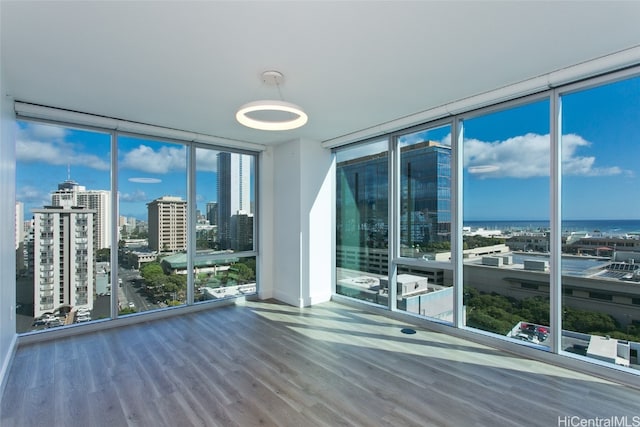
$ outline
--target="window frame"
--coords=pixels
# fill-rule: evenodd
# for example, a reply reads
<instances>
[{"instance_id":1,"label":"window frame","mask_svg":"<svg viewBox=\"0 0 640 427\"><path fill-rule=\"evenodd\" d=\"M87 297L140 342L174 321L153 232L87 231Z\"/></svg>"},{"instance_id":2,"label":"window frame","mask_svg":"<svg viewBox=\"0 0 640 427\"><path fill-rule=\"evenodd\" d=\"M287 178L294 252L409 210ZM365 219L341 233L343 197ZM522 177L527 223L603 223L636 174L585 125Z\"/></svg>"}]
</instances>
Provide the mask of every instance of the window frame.
<instances>
[{"instance_id":1,"label":"window frame","mask_svg":"<svg viewBox=\"0 0 640 427\"><path fill-rule=\"evenodd\" d=\"M253 216L253 250L234 253L234 258L256 258L256 293L251 295L204 301L194 301L194 282L192 273L187 275L187 297L184 305L162 308L123 316L119 314L117 292L112 290L110 300L110 317L106 319L98 319L90 322L45 330L18 332L21 342L30 342L94 330L98 330L111 325L129 324L166 316L166 312L188 312L200 310L216 305L226 305L240 298L255 298L260 291L259 252L259 204L261 145L249 143L245 145L256 149L239 148L240 143L227 146L215 143L219 140L211 136L212 143L196 140L199 135L186 132L174 131L177 135L192 138L191 140L165 136L171 129L129 122L122 122L150 132L142 133L119 129L110 125L118 120L82 113L76 113L49 107L42 107L51 115L46 117L32 114L28 111L23 115L22 108L16 108L15 121L53 126L67 129L99 133L109 135L110 141L111 228L110 232L111 248L118 247L119 229L119 199L118 182L119 162L118 157L119 137L127 137L155 142L177 144L186 148L185 170L187 211L187 270L193 272L193 259L195 252L196 197L195 190L196 161L195 154L197 148L253 156ZM118 250L110 250L111 283L118 283ZM213 257L214 260L229 257L222 254ZM63 119L66 117L76 118L78 122ZM93 123L106 123L105 128ZM200 135L201 139L206 139L204 135Z\"/></svg>"},{"instance_id":2,"label":"window frame","mask_svg":"<svg viewBox=\"0 0 640 427\"><path fill-rule=\"evenodd\" d=\"M428 118L419 124L383 133L375 138L388 137L390 141L389 172L389 191L391 202L389 206L390 230L389 243L393 242L389 255L389 277L390 295L388 309L396 312L396 280L398 267L404 265L417 268L426 266L418 260L401 257L399 252L400 210L400 160L398 138L409 133L436 128L450 122L452 131L451 214L451 245L452 255L450 263L429 262L429 266L452 269L454 292L454 328L480 336L488 333L464 326L462 234L463 216L463 160L461 155L464 137L464 122L477 117L544 100L549 101L550 175L549 212L550 234L549 247L550 255L549 262L550 272L549 283L551 343L544 351L574 358L578 357L561 350L562 302L565 295L562 283L561 258L562 238L561 226L562 214L561 208L562 198L562 154L561 150L562 96L632 78L640 77L640 65L635 64L630 67L618 70L608 70L599 74L542 88L522 96L516 95L478 108L470 107L468 111L447 112L434 119ZM333 152L361 143L365 140L345 144L329 145ZM609 364L603 366L639 375L639 371ZM595 359L579 358L591 364L601 364ZM426 319L431 324L438 323L432 319ZM505 340L495 335L496 340Z\"/></svg>"}]
</instances>

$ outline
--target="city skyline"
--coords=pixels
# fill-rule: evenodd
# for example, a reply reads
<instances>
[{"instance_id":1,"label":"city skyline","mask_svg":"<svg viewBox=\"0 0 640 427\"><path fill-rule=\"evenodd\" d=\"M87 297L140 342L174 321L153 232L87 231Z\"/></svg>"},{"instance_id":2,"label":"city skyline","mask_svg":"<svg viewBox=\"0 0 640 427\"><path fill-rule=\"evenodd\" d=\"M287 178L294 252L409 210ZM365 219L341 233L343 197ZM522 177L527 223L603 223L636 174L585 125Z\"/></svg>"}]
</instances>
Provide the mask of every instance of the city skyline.
<instances>
[{"instance_id":1,"label":"city skyline","mask_svg":"<svg viewBox=\"0 0 640 427\"><path fill-rule=\"evenodd\" d=\"M110 157L111 158L109 135L101 133L32 122L18 121L16 148L18 161L16 171L16 201L24 203L24 220L32 219L32 209L39 209L51 203L51 195L56 191L59 183L71 180L90 190L110 190L111 184ZM147 221L147 203L164 196L182 197L187 200L186 175L186 147L179 144L125 136L118 138L118 167L119 215ZM197 150L196 190L197 209L204 211L207 203L218 202L217 175L217 155L221 151L211 150ZM251 173L250 187L254 186L253 173ZM253 190L249 193L253 199Z\"/></svg>"}]
</instances>

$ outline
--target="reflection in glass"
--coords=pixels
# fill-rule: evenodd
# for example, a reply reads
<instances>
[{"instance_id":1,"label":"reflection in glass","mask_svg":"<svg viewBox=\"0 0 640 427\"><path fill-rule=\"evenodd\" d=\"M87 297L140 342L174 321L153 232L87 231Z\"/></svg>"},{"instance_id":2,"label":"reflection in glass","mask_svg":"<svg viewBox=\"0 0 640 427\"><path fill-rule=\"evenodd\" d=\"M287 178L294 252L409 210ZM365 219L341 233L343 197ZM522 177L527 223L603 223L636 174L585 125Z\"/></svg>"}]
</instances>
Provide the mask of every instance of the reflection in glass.
<instances>
[{"instance_id":1,"label":"reflection in glass","mask_svg":"<svg viewBox=\"0 0 640 427\"><path fill-rule=\"evenodd\" d=\"M464 300L466 325L530 343L549 345L549 237L550 166L549 101L545 100L477 117L464 121L464 135L463 156L464 162L463 265Z\"/></svg>"},{"instance_id":2,"label":"reflection in glass","mask_svg":"<svg viewBox=\"0 0 640 427\"><path fill-rule=\"evenodd\" d=\"M451 164L450 125L439 128L420 131L399 137L400 157L400 256L427 260L450 261L451 235Z\"/></svg>"},{"instance_id":3,"label":"reflection in glass","mask_svg":"<svg viewBox=\"0 0 640 427\"><path fill-rule=\"evenodd\" d=\"M638 183L640 147L634 137L640 132L640 77L575 92L562 97L562 224L562 337L562 350L619 365L639 369L640 331L640 187Z\"/></svg>"},{"instance_id":4,"label":"reflection in glass","mask_svg":"<svg viewBox=\"0 0 640 427\"><path fill-rule=\"evenodd\" d=\"M384 140L339 150L336 154L337 165L336 202L336 281L337 293L359 299L385 305L388 297L382 294L381 281L388 273L388 141Z\"/></svg>"}]
</instances>

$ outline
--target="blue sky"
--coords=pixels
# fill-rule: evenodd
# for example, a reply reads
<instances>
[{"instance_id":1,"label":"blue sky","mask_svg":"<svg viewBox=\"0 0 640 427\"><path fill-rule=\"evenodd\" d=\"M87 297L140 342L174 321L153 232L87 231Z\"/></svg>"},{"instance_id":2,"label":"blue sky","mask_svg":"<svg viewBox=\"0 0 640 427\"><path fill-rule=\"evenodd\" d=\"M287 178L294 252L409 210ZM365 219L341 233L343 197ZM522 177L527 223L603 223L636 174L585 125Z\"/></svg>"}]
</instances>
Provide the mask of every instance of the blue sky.
<instances>
[{"instance_id":1,"label":"blue sky","mask_svg":"<svg viewBox=\"0 0 640 427\"><path fill-rule=\"evenodd\" d=\"M50 194L57 189L57 184L69 178L91 190L109 190L111 177L110 162L110 135L34 123L19 122L17 136L17 200L25 203L25 218L31 218L30 210L50 203ZM151 140L128 137L120 137L118 158L119 170L118 180L120 197L120 214L146 220L147 215L146 204L156 198L163 196L179 196L186 200L186 150L184 146ZM206 202L217 200L216 156L219 151L198 149L196 154L198 167L196 188L198 208L204 211Z\"/></svg>"},{"instance_id":2,"label":"blue sky","mask_svg":"<svg viewBox=\"0 0 640 427\"><path fill-rule=\"evenodd\" d=\"M567 219L638 219L640 211L639 182L640 136L640 77L563 96L563 217ZM464 167L464 214L466 220L490 220L513 219L542 220L549 218L549 106L547 100L465 120ZM30 209L40 207L50 202L50 194L67 176L90 189L110 189L110 148L108 135L47 125L19 122L17 134L17 200L25 203L25 218L31 218ZM184 146L151 140L122 137L118 143L120 214L146 220L146 203L165 194L186 198L185 151ZM216 151L198 149L198 167L196 188L198 208L204 211L206 201L216 201ZM445 127L407 136L403 140L432 139L450 145L450 130Z\"/></svg>"},{"instance_id":3,"label":"blue sky","mask_svg":"<svg viewBox=\"0 0 640 427\"><path fill-rule=\"evenodd\" d=\"M629 80L562 96L562 171L562 198L563 219L638 219L640 202L637 196L640 152L640 79ZM549 219L549 106L547 100L465 121L465 174L464 178L465 218L471 220L502 219Z\"/></svg>"}]
</instances>

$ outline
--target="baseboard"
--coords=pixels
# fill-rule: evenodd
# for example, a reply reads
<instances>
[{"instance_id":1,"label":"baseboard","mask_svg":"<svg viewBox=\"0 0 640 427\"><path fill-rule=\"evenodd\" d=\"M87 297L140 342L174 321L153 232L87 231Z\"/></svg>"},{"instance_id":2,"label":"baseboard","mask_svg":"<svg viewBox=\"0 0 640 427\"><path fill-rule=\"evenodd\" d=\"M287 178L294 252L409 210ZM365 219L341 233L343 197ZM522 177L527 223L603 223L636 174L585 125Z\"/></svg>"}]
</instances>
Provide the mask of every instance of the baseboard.
<instances>
[{"instance_id":1,"label":"baseboard","mask_svg":"<svg viewBox=\"0 0 640 427\"><path fill-rule=\"evenodd\" d=\"M292 298L291 295L284 292L276 292L274 298L277 300L286 304L301 308L310 306L326 302L331 301L332 295L331 293L314 295L306 298Z\"/></svg>"},{"instance_id":2,"label":"baseboard","mask_svg":"<svg viewBox=\"0 0 640 427\"><path fill-rule=\"evenodd\" d=\"M10 369L12 365L16 350L17 346L17 334L14 334L9 346L9 350L6 355L3 361L2 366L0 372L0 402L2 400L8 379Z\"/></svg>"},{"instance_id":3,"label":"baseboard","mask_svg":"<svg viewBox=\"0 0 640 427\"><path fill-rule=\"evenodd\" d=\"M332 297L332 295L329 291L329 293L323 294L313 295L308 298L308 302L309 303L304 306L310 306L326 302L331 301Z\"/></svg>"},{"instance_id":4,"label":"baseboard","mask_svg":"<svg viewBox=\"0 0 640 427\"><path fill-rule=\"evenodd\" d=\"M304 307L304 302L302 298L298 298L292 297L292 295L286 292L279 291L275 291L274 298L279 301L292 306L297 307Z\"/></svg>"}]
</instances>

